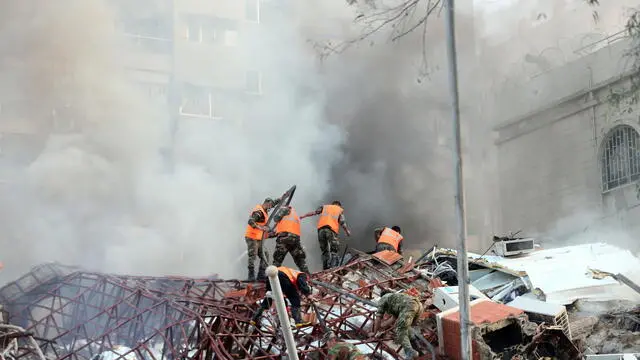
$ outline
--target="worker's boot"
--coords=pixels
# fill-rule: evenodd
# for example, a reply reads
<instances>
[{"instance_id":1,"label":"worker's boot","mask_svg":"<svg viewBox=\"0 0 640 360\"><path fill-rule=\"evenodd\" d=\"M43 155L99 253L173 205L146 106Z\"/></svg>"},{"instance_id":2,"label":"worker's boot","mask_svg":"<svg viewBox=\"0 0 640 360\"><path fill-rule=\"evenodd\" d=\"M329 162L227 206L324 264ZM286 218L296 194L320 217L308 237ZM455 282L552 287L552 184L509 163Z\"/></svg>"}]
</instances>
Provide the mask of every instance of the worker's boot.
<instances>
[{"instance_id":1,"label":"worker's boot","mask_svg":"<svg viewBox=\"0 0 640 360\"><path fill-rule=\"evenodd\" d=\"M330 263L331 268L333 268L338 267L340 262L340 257L339 259L338 254L332 254L331 259L331 265Z\"/></svg>"},{"instance_id":2,"label":"worker's boot","mask_svg":"<svg viewBox=\"0 0 640 360\"><path fill-rule=\"evenodd\" d=\"M419 355L419 353L413 349L409 347L410 348L404 348L405 358L408 359L414 359L418 357Z\"/></svg>"},{"instance_id":3,"label":"worker's boot","mask_svg":"<svg viewBox=\"0 0 640 360\"><path fill-rule=\"evenodd\" d=\"M302 317L301 316L301 312L300 307L291 307L291 313L293 318L295 322L296 327L299 327L308 325L311 323L303 321Z\"/></svg>"},{"instance_id":4,"label":"worker's boot","mask_svg":"<svg viewBox=\"0 0 640 360\"><path fill-rule=\"evenodd\" d=\"M260 319L263 313L264 309L261 305L254 314L250 322L251 325L256 325Z\"/></svg>"},{"instance_id":5,"label":"worker's boot","mask_svg":"<svg viewBox=\"0 0 640 360\"><path fill-rule=\"evenodd\" d=\"M266 279L265 270L266 269L259 269L257 277L257 281L264 281Z\"/></svg>"},{"instance_id":6,"label":"worker's boot","mask_svg":"<svg viewBox=\"0 0 640 360\"><path fill-rule=\"evenodd\" d=\"M248 274L248 281L252 281L250 282L256 281L255 274L255 270L253 269L249 269Z\"/></svg>"}]
</instances>

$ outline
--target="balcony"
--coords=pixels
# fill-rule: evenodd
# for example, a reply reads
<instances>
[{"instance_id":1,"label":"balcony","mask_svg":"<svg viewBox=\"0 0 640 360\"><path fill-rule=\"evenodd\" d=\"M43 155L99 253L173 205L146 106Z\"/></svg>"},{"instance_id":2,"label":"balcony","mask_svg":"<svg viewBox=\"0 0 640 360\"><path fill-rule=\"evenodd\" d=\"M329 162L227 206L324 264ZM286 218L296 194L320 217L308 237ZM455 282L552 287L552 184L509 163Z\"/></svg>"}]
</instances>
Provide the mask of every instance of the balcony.
<instances>
[{"instance_id":1,"label":"balcony","mask_svg":"<svg viewBox=\"0 0 640 360\"><path fill-rule=\"evenodd\" d=\"M231 48L218 45L211 45L199 43L178 43L176 47L175 70L176 76L179 80L194 84L219 88L243 89L246 83L245 76L247 69L245 60L237 48Z\"/></svg>"},{"instance_id":2,"label":"balcony","mask_svg":"<svg viewBox=\"0 0 640 360\"><path fill-rule=\"evenodd\" d=\"M138 35L126 34L124 36L128 46L128 51L123 56L123 62L126 67L151 71L164 72L170 72L172 65L173 44L170 39L164 39Z\"/></svg>"},{"instance_id":3,"label":"balcony","mask_svg":"<svg viewBox=\"0 0 640 360\"><path fill-rule=\"evenodd\" d=\"M181 0L175 2L175 11L178 13L182 13L206 15L210 15L222 18L233 19L245 19L245 1L239 0L219 0L215 1L205 0Z\"/></svg>"}]
</instances>

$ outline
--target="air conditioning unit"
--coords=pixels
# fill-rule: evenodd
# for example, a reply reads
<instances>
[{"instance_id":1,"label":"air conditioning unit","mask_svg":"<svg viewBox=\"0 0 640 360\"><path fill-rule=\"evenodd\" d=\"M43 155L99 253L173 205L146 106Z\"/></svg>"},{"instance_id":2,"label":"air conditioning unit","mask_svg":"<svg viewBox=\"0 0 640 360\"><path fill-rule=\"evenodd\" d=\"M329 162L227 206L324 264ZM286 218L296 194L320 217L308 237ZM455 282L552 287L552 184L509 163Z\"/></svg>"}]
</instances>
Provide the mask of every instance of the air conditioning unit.
<instances>
[{"instance_id":1,"label":"air conditioning unit","mask_svg":"<svg viewBox=\"0 0 640 360\"><path fill-rule=\"evenodd\" d=\"M534 247L535 243L533 238L525 238L523 239L517 239L501 240L494 243L494 251L497 255L505 257L518 255L530 253L534 251Z\"/></svg>"},{"instance_id":2,"label":"air conditioning unit","mask_svg":"<svg viewBox=\"0 0 640 360\"><path fill-rule=\"evenodd\" d=\"M526 312L530 321L537 323L545 323L551 325L560 326L569 340L572 340L572 336L569 319L565 306L557 304L549 303L527 297L527 295L523 295L506 304L509 306L520 309Z\"/></svg>"}]
</instances>

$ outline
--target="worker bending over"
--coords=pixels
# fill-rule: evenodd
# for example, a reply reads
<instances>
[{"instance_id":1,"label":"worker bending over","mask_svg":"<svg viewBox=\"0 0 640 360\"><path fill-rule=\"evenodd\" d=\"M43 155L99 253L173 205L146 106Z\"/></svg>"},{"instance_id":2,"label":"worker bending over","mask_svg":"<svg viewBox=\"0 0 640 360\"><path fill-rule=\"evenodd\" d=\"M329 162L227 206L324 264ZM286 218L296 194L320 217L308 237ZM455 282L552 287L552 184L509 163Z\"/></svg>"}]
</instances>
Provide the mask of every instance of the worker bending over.
<instances>
[{"instance_id":1,"label":"worker bending over","mask_svg":"<svg viewBox=\"0 0 640 360\"><path fill-rule=\"evenodd\" d=\"M423 311L423 307L418 298L409 295L404 293L395 293L388 290L384 290L381 297L378 302L378 306L373 331L375 336L380 329L380 325L384 314L389 314L396 318L395 325L395 337L394 342L399 345L402 345L406 358L411 359L419 355L413 348L410 343L411 327L417 323Z\"/></svg>"},{"instance_id":2,"label":"worker bending over","mask_svg":"<svg viewBox=\"0 0 640 360\"><path fill-rule=\"evenodd\" d=\"M289 206L282 206L273 216L277 225L274 233L268 235L271 237L276 236L276 245L273 257L273 265L277 267L281 266L288 252L290 253L296 266L305 273L309 273L306 261L306 255L301 243L300 236L301 234L300 219L293 207Z\"/></svg>"},{"instance_id":3,"label":"worker bending over","mask_svg":"<svg viewBox=\"0 0 640 360\"><path fill-rule=\"evenodd\" d=\"M338 266L339 237L338 236L341 225L348 237L351 233L347 226L343 208L339 201L333 201L331 205L324 205L315 210L304 215L300 218L305 218L311 216L319 215L317 226L318 234L318 239L322 255L323 270Z\"/></svg>"},{"instance_id":4,"label":"worker bending over","mask_svg":"<svg viewBox=\"0 0 640 360\"><path fill-rule=\"evenodd\" d=\"M283 295L288 299L290 306L292 316L297 326L303 326L309 324L302 320L300 308L301 304L300 292L306 296L310 295L312 291L308 281L308 275L290 268L282 266L278 268L278 277ZM258 322L264 311L270 308L272 304L271 283L267 278L266 283L266 295L260 306L252 317L251 324L255 325Z\"/></svg>"},{"instance_id":5,"label":"worker bending over","mask_svg":"<svg viewBox=\"0 0 640 360\"><path fill-rule=\"evenodd\" d=\"M338 339L333 332L330 332L327 337L326 345L327 345L328 352L327 350L328 360L365 360L366 358L358 349L355 345L351 344L352 343L338 341Z\"/></svg>"},{"instance_id":6,"label":"worker bending over","mask_svg":"<svg viewBox=\"0 0 640 360\"><path fill-rule=\"evenodd\" d=\"M402 247L403 237L401 234L401 230L399 226L396 225L390 228L386 227L382 228L377 228L374 232L377 244L376 249L377 252L387 250L396 252L402 255Z\"/></svg>"},{"instance_id":7,"label":"worker bending over","mask_svg":"<svg viewBox=\"0 0 640 360\"><path fill-rule=\"evenodd\" d=\"M265 237L264 232L269 230L266 226L268 218L268 211L278 204L279 200L274 200L267 197L261 205L256 205L251 212L245 232L245 241L247 246L248 262L248 281L256 281L255 270L255 265L256 255L260 258L258 277L259 280L264 278L265 270L267 266L265 254L264 255L262 241Z\"/></svg>"}]
</instances>

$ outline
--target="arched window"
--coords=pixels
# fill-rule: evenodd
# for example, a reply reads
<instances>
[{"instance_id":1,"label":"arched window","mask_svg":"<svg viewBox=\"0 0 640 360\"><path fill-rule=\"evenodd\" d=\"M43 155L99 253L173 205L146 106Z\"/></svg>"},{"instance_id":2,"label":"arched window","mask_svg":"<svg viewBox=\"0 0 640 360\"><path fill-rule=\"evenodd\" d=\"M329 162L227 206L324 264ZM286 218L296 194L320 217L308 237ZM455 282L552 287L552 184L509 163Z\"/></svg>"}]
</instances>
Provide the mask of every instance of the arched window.
<instances>
[{"instance_id":1,"label":"arched window","mask_svg":"<svg viewBox=\"0 0 640 360\"><path fill-rule=\"evenodd\" d=\"M640 137L637 131L632 127L628 125L619 125L610 130L604 141L601 161L602 171L602 175L603 191L607 191L635 181L640 179Z\"/></svg>"}]
</instances>

